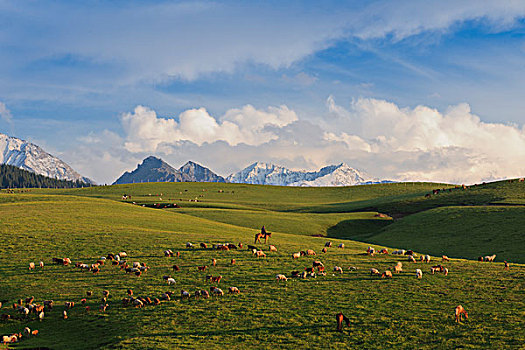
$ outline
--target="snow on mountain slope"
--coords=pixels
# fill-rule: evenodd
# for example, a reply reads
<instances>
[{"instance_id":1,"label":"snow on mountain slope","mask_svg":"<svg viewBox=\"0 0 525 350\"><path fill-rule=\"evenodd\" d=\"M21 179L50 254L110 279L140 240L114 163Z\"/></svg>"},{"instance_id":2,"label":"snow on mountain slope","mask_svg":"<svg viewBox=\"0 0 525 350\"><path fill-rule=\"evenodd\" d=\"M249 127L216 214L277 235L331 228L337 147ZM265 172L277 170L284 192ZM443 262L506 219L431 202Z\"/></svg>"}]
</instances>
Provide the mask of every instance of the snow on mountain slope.
<instances>
[{"instance_id":1,"label":"snow on mountain slope","mask_svg":"<svg viewBox=\"0 0 525 350\"><path fill-rule=\"evenodd\" d=\"M15 166L38 174L57 179L75 181L79 180L88 183L95 183L91 180L82 176L60 159L51 155L36 145L26 141L0 133L0 164L6 164Z\"/></svg>"},{"instance_id":2,"label":"snow on mountain slope","mask_svg":"<svg viewBox=\"0 0 525 350\"><path fill-rule=\"evenodd\" d=\"M296 171L272 164L257 162L242 170L229 176L227 180L233 183L263 184L268 185L293 186L350 186L368 183L376 183L389 182L370 178L368 175L350 167L344 163L337 165L331 165L323 168L318 171L306 171L302 170Z\"/></svg>"}]
</instances>

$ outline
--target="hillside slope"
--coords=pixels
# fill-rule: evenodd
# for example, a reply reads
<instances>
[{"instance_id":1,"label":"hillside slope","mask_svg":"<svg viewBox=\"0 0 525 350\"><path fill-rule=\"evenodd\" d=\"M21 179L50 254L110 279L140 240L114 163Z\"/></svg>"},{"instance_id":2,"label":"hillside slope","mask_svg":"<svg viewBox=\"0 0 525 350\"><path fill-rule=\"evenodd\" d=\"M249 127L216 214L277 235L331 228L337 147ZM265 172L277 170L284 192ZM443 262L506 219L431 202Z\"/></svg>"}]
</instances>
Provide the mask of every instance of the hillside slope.
<instances>
[{"instance_id":1,"label":"hillside slope","mask_svg":"<svg viewBox=\"0 0 525 350\"><path fill-rule=\"evenodd\" d=\"M0 246L1 295L4 306L1 313L14 313L10 305L20 298L34 296L37 303L52 299L57 307L46 313L44 321L39 322L34 315L0 323L0 334L10 334L26 327L39 330L39 336L22 340L20 348L84 349L209 348L245 349L247 344L256 349L279 348L318 348L320 344L329 344L334 348L376 348L387 347L424 349L468 347L473 348L514 348L524 343L525 321L522 314L525 271L523 266L513 265L510 271L504 271L500 263L489 264L454 259L448 264L450 275L427 273L428 264L416 263L390 280L369 276L371 266L382 271L406 258L390 255L368 256L364 254L367 244L344 240L345 249L332 248L325 254L320 253L326 239L275 232L270 242L278 247L278 252L269 252L266 244L257 245L268 254L266 258L257 258L247 249L220 251L209 248L185 249L186 242L214 244L219 242L252 243L254 230L203 219L172 211L151 209L111 200L64 195L57 191L48 191L54 195L20 194L0 194L10 200L0 206L0 233L5 243ZM150 269L139 277L125 272L107 262L96 275L73 267L51 264L51 257L69 257L75 262L93 263L101 256L122 250L128 253L128 262L143 261ZM204 277L208 274L224 276L219 286L226 292L230 286L239 287L241 294L209 298L180 298L180 290L194 291L211 287ZM321 260L330 272L335 265L344 267L344 274L329 273L325 276L276 282L275 275L312 266L312 260ZM127 289L133 289L135 297L157 297L168 290L175 291L171 300L138 308L123 306L122 298L127 297ZM453 319L453 308L459 303L466 305L470 315L469 320L458 326ZM335 331L334 315L342 311L350 318L350 324L342 334ZM318 256L291 259L291 253L306 249L316 249ZM98 311L103 290L110 290L106 311ZM74 301L78 304L68 311L68 320L62 318L64 301ZM29 272L27 262L45 260L46 266ZM166 258L162 252L168 248L181 252L181 257ZM412 271L416 268L425 269L424 279L418 281ZM164 275L172 275L177 282L173 287L166 284ZM80 302L88 290L94 293L83 306ZM205 272L198 271L197 266L209 265ZM172 271L172 264L178 264L180 271ZM212 258L217 259L217 267L210 264ZM344 241L336 239L334 246Z\"/></svg>"}]
</instances>

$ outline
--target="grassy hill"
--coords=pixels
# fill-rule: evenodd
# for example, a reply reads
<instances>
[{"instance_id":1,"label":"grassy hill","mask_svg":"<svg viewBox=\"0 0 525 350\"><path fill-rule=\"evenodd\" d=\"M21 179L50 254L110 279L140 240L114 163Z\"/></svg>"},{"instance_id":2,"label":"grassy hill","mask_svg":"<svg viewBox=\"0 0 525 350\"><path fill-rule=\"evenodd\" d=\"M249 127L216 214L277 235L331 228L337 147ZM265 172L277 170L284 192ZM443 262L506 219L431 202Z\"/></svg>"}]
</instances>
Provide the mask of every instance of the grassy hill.
<instances>
[{"instance_id":1,"label":"grassy hill","mask_svg":"<svg viewBox=\"0 0 525 350\"><path fill-rule=\"evenodd\" d=\"M0 322L0 335L21 331L26 326L40 331L40 335L19 342L18 348L48 347L53 349L228 348L362 348L519 348L525 341L525 266L517 264L525 242L520 234L523 184L505 182L442 193L425 199L425 193L444 185L428 184L398 184L341 188L292 188L223 184L182 183L109 186L71 190L40 190L11 194L0 191L0 234L4 242L0 247L0 299L4 304L0 313L20 317L9 305L21 298L34 296L37 302L52 298L57 306L40 322L33 316ZM417 252L470 258L495 253L512 261L511 271L504 271L501 263L481 263L473 260L455 259L445 264L450 270L449 276L429 274L429 264L419 262L410 264L402 256L390 255L367 256L365 242L374 242L375 247L414 248ZM71 267L51 264L51 257L69 257L75 262L94 263L100 256L126 250L130 261L144 262L151 268L140 277L127 274L107 263L97 275ZM278 247L278 252L269 252L266 244L257 245L267 253L267 258L255 258L247 248L229 251L184 248L186 242L213 244L223 242L251 244L255 233L264 224L273 234L270 242ZM205 279L207 274L224 276L219 286L226 292L229 286L237 286L242 294L204 299L180 299L180 290L210 289ZM173 300L140 309L121 306L128 288L132 288L136 296L157 297L169 290L176 292ZM322 260L328 271L327 275L278 283L274 275L310 267L315 259ZM373 267L383 271L394 266L397 261L403 261L405 271L389 280L369 276L369 269ZM470 320L458 325L453 322L453 309L460 303L469 311ZM350 318L351 324L343 333L335 332L335 314L341 311ZM179 209L151 209L141 204L177 202ZM110 290L109 307L104 313L98 310L103 289ZM292 260L291 253L313 248L319 255ZM326 240L345 244L345 249L332 248L325 254L320 252ZM61 316L65 301L77 302L66 321ZM89 289L96 295L88 299L89 313L79 303ZM180 258L165 258L162 252L169 248L182 254ZM29 261L46 263L43 269L28 270ZM213 257L218 263L203 273L196 266L208 265ZM170 274L177 282L169 287L163 277ZM415 268L424 270L423 280L415 279ZM344 274L332 273L333 266L343 266ZM377 217L377 212L387 213L395 217ZM171 271L172 264L180 265L181 271ZM122 194L131 195L131 199L122 201ZM322 234L330 237L311 237Z\"/></svg>"}]
</instances>

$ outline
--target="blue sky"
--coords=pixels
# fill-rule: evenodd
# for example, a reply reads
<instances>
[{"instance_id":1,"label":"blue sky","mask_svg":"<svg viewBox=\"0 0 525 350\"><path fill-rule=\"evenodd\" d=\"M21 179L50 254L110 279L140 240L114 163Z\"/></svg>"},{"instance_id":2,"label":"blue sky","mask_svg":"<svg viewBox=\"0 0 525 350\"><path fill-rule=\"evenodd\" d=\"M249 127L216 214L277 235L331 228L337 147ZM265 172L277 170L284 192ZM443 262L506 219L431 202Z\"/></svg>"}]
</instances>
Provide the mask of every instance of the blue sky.
<instances>
[{"instance_id":1,"label":"blue sky","mask_svg":"<svg viewBox=\"0 0 525 350\"><path fill-rule=\"evenodd\" d=\"M132 169L145 155L156 154L177 167L191 158L225 175L258 160L275 162L289 167L312 169L342 160L376 176L400 179L469 182L516 176L525 173L522 155L513 151L522 148L525 68L525 3L520 1L429 1L237 2L53 1L25 2L0 0L0 108L0 132L33 141L61 158L83 174L101 182L112 182L122 171Z\"/></svg>"}]
</instances>

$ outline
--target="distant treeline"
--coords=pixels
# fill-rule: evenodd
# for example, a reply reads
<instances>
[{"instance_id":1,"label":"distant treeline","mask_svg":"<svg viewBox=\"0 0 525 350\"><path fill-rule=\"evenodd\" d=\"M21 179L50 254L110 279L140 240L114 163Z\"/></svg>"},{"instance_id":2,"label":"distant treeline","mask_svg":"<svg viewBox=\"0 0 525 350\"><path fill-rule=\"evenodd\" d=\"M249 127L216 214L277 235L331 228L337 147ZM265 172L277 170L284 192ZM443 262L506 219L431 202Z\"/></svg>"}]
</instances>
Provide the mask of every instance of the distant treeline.
<instances>
[{"instance_id":1,"label":"distant treeline","mask_svg":"<svg viewBox=\"0 0 525 350\"><path fill-rule=\"evenodd\" d=\"M93 186L90 184L79 181L74 181L60 180L33 173L14 166L4 164L0 164L0 189L11 188L76 188Z\"/></svg>"}]
</instances>

